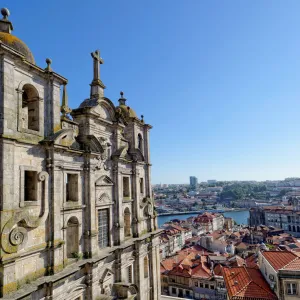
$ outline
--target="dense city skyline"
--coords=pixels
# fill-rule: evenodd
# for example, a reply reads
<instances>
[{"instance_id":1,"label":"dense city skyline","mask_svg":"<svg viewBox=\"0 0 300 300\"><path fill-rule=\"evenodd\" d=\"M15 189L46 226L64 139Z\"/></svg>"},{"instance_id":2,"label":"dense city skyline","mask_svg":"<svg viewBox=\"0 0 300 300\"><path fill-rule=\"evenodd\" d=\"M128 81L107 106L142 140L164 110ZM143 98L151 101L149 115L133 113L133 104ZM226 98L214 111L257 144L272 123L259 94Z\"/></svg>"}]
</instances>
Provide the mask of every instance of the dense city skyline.
<instances>
[{"instance_id":1,"label":"dense city skyline","mask_svg":"<svg viewBox=\"0 0 300 300\"><path fill-rule=\"evenodd\" d=\"M81 1L54 1L48 2L34 1L28 4L5 0L2 4L10 9L16 36L22 36L34 53L38 64L46 67L45 58L51 57L53 69L69 79L68 89L70 106L75 107L89 96L89 86L91 74L91 63L89 53L99 48L105 63L101 68L101 77L107 88L104 93L116 104L121 88L128 101L128 105L135 108L139 116L144 113L146 122L154 125L151 136L153 172L152 177L153 183L185 182L190 175L194 174L202 181L208 178L217 178L221 180L270 180L300 175L300 163L298 156L299 141L298 137L300 126L298 119L298 112L300 104L300 70L298 29L300 25L298 14L300 3L296 1L270 3L266 1L239 2L233 1L229 3L189 1L188 4L177 1L152 2L147 4L138 1L105 3L91 0L83 6ZM83 88L78 90L79 82Z\"/></svg>"}]
</instances>

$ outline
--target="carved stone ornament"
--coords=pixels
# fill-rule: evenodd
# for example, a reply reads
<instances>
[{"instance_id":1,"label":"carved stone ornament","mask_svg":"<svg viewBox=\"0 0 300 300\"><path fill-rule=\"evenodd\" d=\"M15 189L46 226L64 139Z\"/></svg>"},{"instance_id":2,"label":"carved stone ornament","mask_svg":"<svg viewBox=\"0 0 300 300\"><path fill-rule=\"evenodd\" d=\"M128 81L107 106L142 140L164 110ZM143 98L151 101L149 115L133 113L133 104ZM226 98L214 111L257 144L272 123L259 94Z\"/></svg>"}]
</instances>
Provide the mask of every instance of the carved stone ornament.
<instances>
[{"instance_id":1,"label":"carved stone ornament","mask_svg":"<svg viewBox=\"0 0 300 300\"><path fill-rule=\"evenodd\" d=\"M100 136L99 141L104 151L100 154L97 158L98 161L96 165L96 169L101 170L102 168L106 171L111 169L111 161L109 157L108 156L109 147L111 146L107 141L107 139L103 137L101 137Z\"/></svg>"},{"instance_id":2,"label":"carved stone ornament","mask_svg":"<svg viewBox=\"0 0 300 300\"><path fill-rule=\"evenodd\" d=\"M148 204L147 211L148 209L148 213L151 217L153 213L153 208L152 204Z\"/></svg>"},{"instance_id":3,"label":"carved stone ornament","mask_svg":"<svg viewBox=\"0 0 300 300\"><path fill-rule=\"evenodd\" d=\"M16 226L10 233L9 239L11 244L14 246L18 246L27 242L27 231L25 228Z\"/></svg>"},{"instance_id":4,"label":"carved stone ornament","mask_svg":"<svg viewBox=\"0 0 300 300\"><path fill-rule=\"evenodd\" d=\"M1 237L1 242L2 250L8 253L16 253L19 249L23 248L27 241L27 228L36 228L45 223L48 216L49 211L48 194L48 180L49 176L47 172L42 171L38 175L38 179L40 182L43 181L45 182L45 186L43 190L43 196L42 194L43 203L41 203L41 209L39 214L33 214L30 210L26 210L16 211L12 214L11 218L7 221L2 230Z\"/></svg>"}]
</instances>

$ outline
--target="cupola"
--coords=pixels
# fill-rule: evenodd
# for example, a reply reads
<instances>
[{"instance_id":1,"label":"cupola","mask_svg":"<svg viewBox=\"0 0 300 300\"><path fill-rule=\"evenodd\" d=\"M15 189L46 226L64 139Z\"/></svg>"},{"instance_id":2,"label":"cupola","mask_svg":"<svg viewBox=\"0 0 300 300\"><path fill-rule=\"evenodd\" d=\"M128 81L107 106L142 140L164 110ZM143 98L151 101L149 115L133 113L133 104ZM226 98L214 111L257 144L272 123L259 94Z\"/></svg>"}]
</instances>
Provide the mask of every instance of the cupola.
<instances>
[{"instance_id":1,"label":"cupola","mask_svg":"<svg viewBox=\"0 0 300 300\"><path fill-rule=\"evenodd\" d=\"M0 42L16 51L25 57L26 60L35 65L35 61L33 56L30 50L26 44L18 38L10 33L13 31L13 26L11 22L10 22L8 18L10 14L9 10L6 8L2 8L1 13L3 17L0 21Z\"/></svg>"}]
</instances>

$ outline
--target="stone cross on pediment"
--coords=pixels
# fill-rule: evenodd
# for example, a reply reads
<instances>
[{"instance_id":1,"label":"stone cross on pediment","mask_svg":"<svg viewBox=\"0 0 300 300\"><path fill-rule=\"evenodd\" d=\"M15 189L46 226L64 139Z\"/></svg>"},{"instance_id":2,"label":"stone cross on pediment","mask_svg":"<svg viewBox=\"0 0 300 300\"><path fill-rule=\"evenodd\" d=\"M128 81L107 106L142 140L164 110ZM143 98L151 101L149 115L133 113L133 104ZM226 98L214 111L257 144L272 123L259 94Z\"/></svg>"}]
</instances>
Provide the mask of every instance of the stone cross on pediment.
<instances>
[{"instance_id":1,"label":"stone cross on pediment","mask_svg":"<svg viewBox=\"0 0 300 300\"><path fill-rule=\"evenodd\" d=\"M91 55L93 59L93 80L91 84L91 97L96 97L94 96L100 97L98 96L103 96L103 90L105 87L105 86L101 80L100 77L100 65L104 63L103 59L100 56L100 52L99 50L95 50L97 51L91 53Z\"/></svg>"},{"instance_id":2,"label":"stone cross on pediment","mask_svg":"<svg viewBox=\"0 0 300 300\"><path fill-rule=\"evenodd\" d=\"M103 59L100 57L100 53L99 50L95 50L97 51L91 53L92 59L93 57L93 62L94 76L93 81L95 80L99 80L100 78L100 67L99 65L104 63Z\"/></svg>"}]
</instances>

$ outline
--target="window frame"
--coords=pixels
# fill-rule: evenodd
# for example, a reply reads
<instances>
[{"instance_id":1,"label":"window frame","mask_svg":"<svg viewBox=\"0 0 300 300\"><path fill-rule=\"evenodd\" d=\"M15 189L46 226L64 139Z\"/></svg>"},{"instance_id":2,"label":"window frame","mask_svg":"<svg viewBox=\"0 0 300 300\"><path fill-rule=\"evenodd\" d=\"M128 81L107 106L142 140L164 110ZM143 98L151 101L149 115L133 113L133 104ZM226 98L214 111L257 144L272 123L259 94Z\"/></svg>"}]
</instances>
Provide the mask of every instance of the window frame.
<instances>
[{"instance_id":1,"label":"window frame","mask_svg":"<svg viewBox=\"0 0 300 300\"><path fill-rule=\"evenodd\" d=\"M110 245L110 236L109 232L110 226L110 209L108 208L100 208L102 209L97 209L97 229L98 245L99 249L103 249L109 247ZM106 238L102 239L100 239L100 228L101 228L105 227L105 226L100 226L100 217L102 212L103 212L106 211L106 226L105 235L106 233ZM105 230L101 230L101 233L105 232L104 231ZM105 245L105 241L107 241L106 243ZM102 243L99 242L102 241Z\"/></svg>"},{"instance_id":2,"label":"window frame","mask_svg":"<svg viewBox=\"0 0 300 300\"><path fill-rule=\"evenodd\" d=\"M19 205L21 208L27 206L39 206L41 205L42 195L42 188L43 182L39 180L39 174L41 171L39 168L31 166L21 166L19 167L20 177L20 187L19 191L20 195ZM25 172L27 171L32 172L36 172L36 195L36 200L31 201L27 200L25 200Z\"/></svg>"},{"instance_id":3,"label":"window frame","mask_svg":"<svg viewBox=\"0 0 300 300\"><path fill-rule=\"evenodd\" d=\"M287 282L285 283L286 289L286 294L291 296L295 296L298 295L298 283L296 282ZM292 288L293 284L295 287L295 294L293 288L293 286ZM290 294L289 292L289 287L291 292Z\"/></svg>"}]
</instances>

